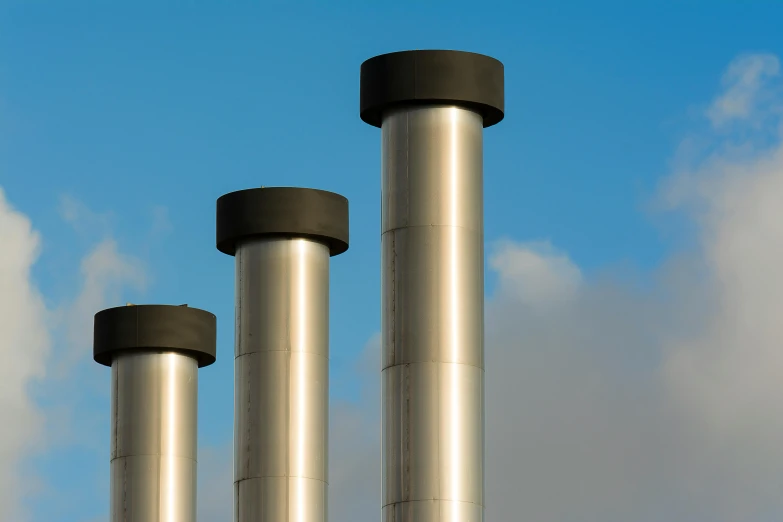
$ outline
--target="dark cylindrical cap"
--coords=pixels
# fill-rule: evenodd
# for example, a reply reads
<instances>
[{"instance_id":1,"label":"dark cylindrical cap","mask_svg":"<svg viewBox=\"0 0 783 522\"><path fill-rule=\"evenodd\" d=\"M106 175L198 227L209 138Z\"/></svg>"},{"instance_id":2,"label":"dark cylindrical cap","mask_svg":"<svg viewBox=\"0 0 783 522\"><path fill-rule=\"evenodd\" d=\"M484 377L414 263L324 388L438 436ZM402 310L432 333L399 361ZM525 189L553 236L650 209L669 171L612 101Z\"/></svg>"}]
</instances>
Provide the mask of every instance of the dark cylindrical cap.
<instances>
[{"instance_id":1,"label":"dark cylindrical cap","mask_svg":"<svg viewBox=\"0 0 783 522\"><path fill-rule=\"evenodd\" d=\"M133 351L173 351L185 353L197 359L199 367L210 365L216 361L216 316L203 310L182 306L160 305L129 305L129 306L110 308L97 313L94 320L94 361L111 367L113 357L118 354Z\"/></svg>"},{"instance_id":2,"label":"dark cylindrical cap","mask_svg":"<svg viewBox=\"0 0 783 522\"><path fill-rule=\"evenodd\" d=\"M243 190L226 194L217 199L217 215L216 246L219 251L233 256L240 241L256 237L271 236L309 238L328 244L332 257L348 250L349 233L348 200L339 194L316 189L284 187L272 187Z\"/></svg>"},{"instance_id":3,"label":"dark cylindrical cap","mask_svg":"<svg viewBox=\"0 0 783 522\"><path fill-rule=\"evenodd\" d=\"M364 62L361 67L360 104L360 113L362 120L371 125L381 128L384 111L397 106L446 103L473 109L483 116L485 128L501 121L504 116L504 68L501 62L488 56L467 52L443 50L419 50L398 52L376 56Z\"/></svg>"}]
</instances>

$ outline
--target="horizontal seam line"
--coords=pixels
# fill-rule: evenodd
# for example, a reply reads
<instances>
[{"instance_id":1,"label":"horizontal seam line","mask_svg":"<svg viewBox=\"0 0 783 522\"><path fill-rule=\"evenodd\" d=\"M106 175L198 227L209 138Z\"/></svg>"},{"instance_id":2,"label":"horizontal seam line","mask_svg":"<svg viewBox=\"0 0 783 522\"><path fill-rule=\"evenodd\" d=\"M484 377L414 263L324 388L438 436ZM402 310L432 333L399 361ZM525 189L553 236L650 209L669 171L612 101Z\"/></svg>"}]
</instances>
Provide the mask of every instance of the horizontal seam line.
<instances>
[{"instance_id":1,"label":"horizontal seam line","mask_svg":"<svg viewBox=\"0 0 783 522\"><path fill-rule=\"evenodd\" d=\"M483 231L481 230L458 225L442 224L431 224L429 225L408 225L391 228L382 231L382 236L390 232L393 232L398 230L416 228L456 228L472 232L475 232L483 236Z\"/></svg>"},{"instance_id":2,"label":"horizontal seam line","mask_svg":"<svg viewBox=\"0 0 783 522\"><path fill-rule=\"evenodd\" d=\"M118 456L110 459L110 462L121 459L125 458L140 457L145 457L154 456L168 458L174 458L190 460L197 462L196 458L184 456L168 454L156 453L139 453L135 454L131 454Z\"/></svg>"},{"instance_id":3,"label":"horizontal seam line","mask_svg":"<svg viewBox=\"0 0 783 522\"><path fill-rule=\"evenodd\" d=\"M435 502L456 503L467 504L477 506L484 507L484 505L476 502L457 500L444 499L440 498L436 498L434 499L425 499L417 500L399 501L391 502L383 505L382 508L392 505L419 502Z\"/></svg>"},{"instance_id":4,"label":"horizontal seam line","mask_svg":"<svg viewBox=\"0 0 783 522\"><path fill-rule=\"evenodd\" d=\"M256 476L243 478L234 480L234 484L244 481L271 478L284 478L301 479L314 481L323 483L328 485L328 482L324 480L307 477L296 476L288 475L265 475L263 476Z\"/></svg>"},{"instance_id":5,"label":"horizontal seam line","mask_svg":"<svg viewBox=\"0 0 783 522\"><path fill-rule=\"evenodd\" d=\"M235 355L235 360L241 357L251 355L262 353L281 353L304 354L310 355L322 358L328 361L329 357L319 354L311 352L296 351L288 350L263 350L261 351L247 352L239 355Z\"/></svg>"},{"instance_id":6,"label":"horizontal seam line","mask_svg":"<svg viewBox=\"0 0 783 522\"><path fill-rule=\"evenodd\" d=\"M470 366L485 371L485 368L470 363L466 363L446 361L414 361L412 362L406 362L398 363L382 367L382 371L391 368L398 366L406 366L414 364L450 364L457 365Z\"/></svg>"}]
</instances>

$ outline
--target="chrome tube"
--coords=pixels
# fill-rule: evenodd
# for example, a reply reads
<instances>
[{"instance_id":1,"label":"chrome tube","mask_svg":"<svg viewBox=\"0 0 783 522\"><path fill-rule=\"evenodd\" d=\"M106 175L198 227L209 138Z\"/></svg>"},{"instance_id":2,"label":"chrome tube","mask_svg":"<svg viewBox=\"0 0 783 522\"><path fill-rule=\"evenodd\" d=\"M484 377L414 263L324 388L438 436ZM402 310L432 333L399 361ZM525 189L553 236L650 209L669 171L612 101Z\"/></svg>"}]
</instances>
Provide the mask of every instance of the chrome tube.
<instances>
[{"instance_id":1,"label":"chrome tube","mask_svg":"<svg viewBox=\"0 0 783 522\"><path fill-rule=\"evenodd\" d=\"M328 419L329 247L324 243L307 239L264 238L240 243L236 250L235 443L235 520L239 522L325 522L327 518L328 444Z\"/></svg>"},{"instance_id":2,"label":"chrome tube","mask_svg":"<svg viewBox=\"0 0 783 522\"><path fill-rule=\"evenodd\" d=\"M483 128L498 124L504 117L504 70L502 62L484 55L452 50L413 50L375 56L362 64L360 78L360 117L365 123L382 129L382 371L383 397L382 458L383 492L382 515L384 522L483 522L484 496L483 140Z\"/></svg>"},{"instance_id":3,"label":"chrome tube","mask_svg":"<svg viewBox=\"0 0 783 522\"><path fill-rule=\"evenodd\" d=\"M111 477L110 522L196 522L197 416L198 364L195 358L175 352L161 353L130 352L118 354L112 361L111 448Z\"/></svg>"},{"instance_id":4,"label":"chrome tube","mask_svg":"<svg viewBox=\"0 0 783 522\"><path fill-rule=\"evenodd\" d=\"M483 520L484 488L483 209L482 138L483 122L480 114L454 105L399 108L385 112L382 124L382 267L383 497L383 518L384 522L420 521L479 522Z\"/></svg>"},{"instance_id":5,"label":"chrome tube","mask_svg":"<svg viewBox=\"0 0 783 522\"><path fill-rule=\"evenodd\" d=\"M105 309L95 315L94 326L93 357L100 364L111 367L112 377L111 408L110 522L196 522L198 369L216 361L216 317L209 312L185 306L149 305L129 306Z\"/></svg>"},{"instance_id":6,"label":"chrome tube","mask_svg":"<svg viewBox=\"0 0 783 522\"><path fill-rule=\"evenodd\" d=\"M235 343L234 518L235 522L327 522L328 443L328 408L329 258L348 250L348 201L338 194L314 189L286 187L271 187L242 190L223 195L217 201L216 246L221 252L235 256L236 320Z\"/></svg>"}]
</instances>

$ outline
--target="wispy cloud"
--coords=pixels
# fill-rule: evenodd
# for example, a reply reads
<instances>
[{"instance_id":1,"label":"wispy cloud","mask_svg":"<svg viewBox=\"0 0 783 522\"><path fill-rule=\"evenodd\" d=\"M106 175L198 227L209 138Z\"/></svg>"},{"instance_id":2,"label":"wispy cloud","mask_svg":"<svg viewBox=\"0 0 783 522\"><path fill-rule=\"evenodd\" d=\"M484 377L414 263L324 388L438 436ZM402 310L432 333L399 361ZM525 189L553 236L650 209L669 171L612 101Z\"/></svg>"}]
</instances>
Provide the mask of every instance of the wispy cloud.
<instances>
[{"instance_id":1,"label":"wispy cloud","mask_svg":"<svg viewBox=\"0 0 783 522\"><path fill-rule=\"evenodd\" d=\"M781 103L774 99L764 90L769 87L767 82L771 78L777 77L780 73L780 61L775 55L767 54L749 54L737 58L730 65L724 74L722 82L724 87L723 91L716 97L708 109L706 115L714 126L721 127L736 121L754 121L758 118L769 116L770 107L766 104L773 102Z\"/></svg>"},{"instance_id":2,"label":"wispy cloud","mask_svg":"<svg viewBox=\"0 0 783 522\"><path fill-rule=\"evenodd\" d=\"M500 241L497 246L506 255L490 257L489 264L493 270L503 275L502 292L515 296L536 307L546 307L572 299L582 280L581 270L568 258L566 253L557 251L549 242L528 243L525 249L514 248L515 244L511 241Z\"/></svg>"},{"instance_id":3,"label":"wispy cloud","mask_svg":"<svg viewBox=\"0 0 783 522\"><path fill-rule=\"evenodd\" d=\"M68 223L80 234L89 237L104 237L109 236L111 232L112 216L108 213L99 213L92 210L80 200L71 194L62 194L59 199L59 205L58 209L61 217L64 221Z\"/></svg>"},{"instance_id":4,"label":"wispy cloud","mask_svg":"<svg viewBox=\"0 0 783 522\"><path fill-rule=\"evenodd\" d=\"M39 234L33 229L29 219L11 206L0 188L0 242L3 246L3 252L0 256L0 353L4 359L0 367L0 418L4 419L0 435L0 520L27 520L22 500L34 484L33 479L24 469L25 459L40 446L42 439L43 416L41 409L29 396L29 387L32 380L44 378L47 359L51 349L51 341L46 324L47 312L42 297L31 276L31 269L38 256L40 244Z\"/></svg>"},{"instance_id":5,"label":"wispy cloud","mask_svg":"<svg viewBox=\"0 0 783 522\"><path fill-rule=\"evenodd\" d=\"M156 205L152 207L151 215L152 213L152 224L150 232L151 239L156 240L165 237L173 231L173 224L172 224L168 207L161 205Z\"/></svg>"}]
</instances>

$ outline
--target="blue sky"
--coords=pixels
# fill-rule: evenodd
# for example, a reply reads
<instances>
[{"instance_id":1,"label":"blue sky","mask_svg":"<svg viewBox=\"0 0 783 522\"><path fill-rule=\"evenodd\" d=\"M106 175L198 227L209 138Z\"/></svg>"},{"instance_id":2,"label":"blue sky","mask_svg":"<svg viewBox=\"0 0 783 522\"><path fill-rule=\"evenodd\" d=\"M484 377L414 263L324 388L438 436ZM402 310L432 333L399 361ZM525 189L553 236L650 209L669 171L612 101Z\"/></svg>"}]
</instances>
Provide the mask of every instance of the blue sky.
<instances>
[{"instance_id":1,"label":"blue sky","mask_svg":"<svg viewBox=\"0 0 783 522\"><path fill-rule=\"evenodd\" d=\"M606 309L656 315L638 324L657 333L629 339L643 344L662 332L702 332L722 315L704 306L731 276L743 282L739 299L748 299L749 276L772 271L780 234L756 221L750 230L767 233L753 256L771 261L753 270L723 273L733 251L717 240L748 221L718 195L738 192L703 180L728 179L738 168L719 170L736 161L755 166L778 146L777 85L762 83L778 74L772 61L783 52L783 5L773 2L602 2L498 3L482 8L467 2L297 4L234 2L55 2L7 0L0 5L0 188L15 217L26 218L38 235L38 258L21 257L11 280L31 266L30 285L20 287L49 340L9 336L0 350L24 353L27 341L41 346L17 386L0 387L45 420L22 423L31 431L8 447L23 456L6 480L18 486L22 520L102 521L108 509L108 371L91 362L89 321L98 308L131 302L185 303L213 311L219 319L218 363L200 373L199 441L219 465L232 438L233 260L214 249L214 200L225 192L263 185L309 186L340 192L351 201L351 249L331 263L331 392L336 412L342 405L371 427L374 411L364 403L368 382L360 364L380 327L379 131L362 123L358 115L359 65L379 53L416 48L451 48L490 54L506 64L506 120L485 132L485 234L487 241L488 321L510 336L497 343L529 349L506 315L490 316L492 307L509 298L513 312L529 318L531 295L562 302L613 303ZM626 380L659 376L678 390L676 369L691 367L673 346L700 345L683 333L688 342L668 342L642 350L630 344L611 357L600 349L613 343L595 340L596 358L614 369L600 380L617 392ZM767 511L744 511L748 498L708 510L695 494L672 487L670 497L639 497L639 521L675 515L681 520L716 520L715 513L763 521L783 517L783 504L752 498ZM719 284L706 283L683 297L678 290L714 269ZM777 185L740 201L753 209L762 204L752 198L776 193ZM658 309L659 301L674 302L682 322ZM734 84L747 110L715 101L731 100ZM693 257L700 268L678 273L681 260ZM565 353L592 333L560 341ZM782 476L745 471L779 485ZM596 520L615 520L612 513L595 508ZM649 507L658 502L679 507L664 513ZM734 397L741 412L758 402ZM704 486L704 499L728 486ZM710 408L695 399L682 401L703 412ZM734 448L742 463L756 462L740 448ZM621 404L610 416L628 422ZM567 509L551 520L576 520ZM530 295L538 280L554 283ZM724 376L728 362L706 373ZM619 307L613 291L633 302ZM708 111L720 106L727 124ZM555 360L540 362L559 376ZM710 435L721 419L707 418ZM742 63L745 55L767 58ZM573 504L584 510L589 498ZM742 70L732 77L731 63Z\"/></svg>"}]
</instances>

